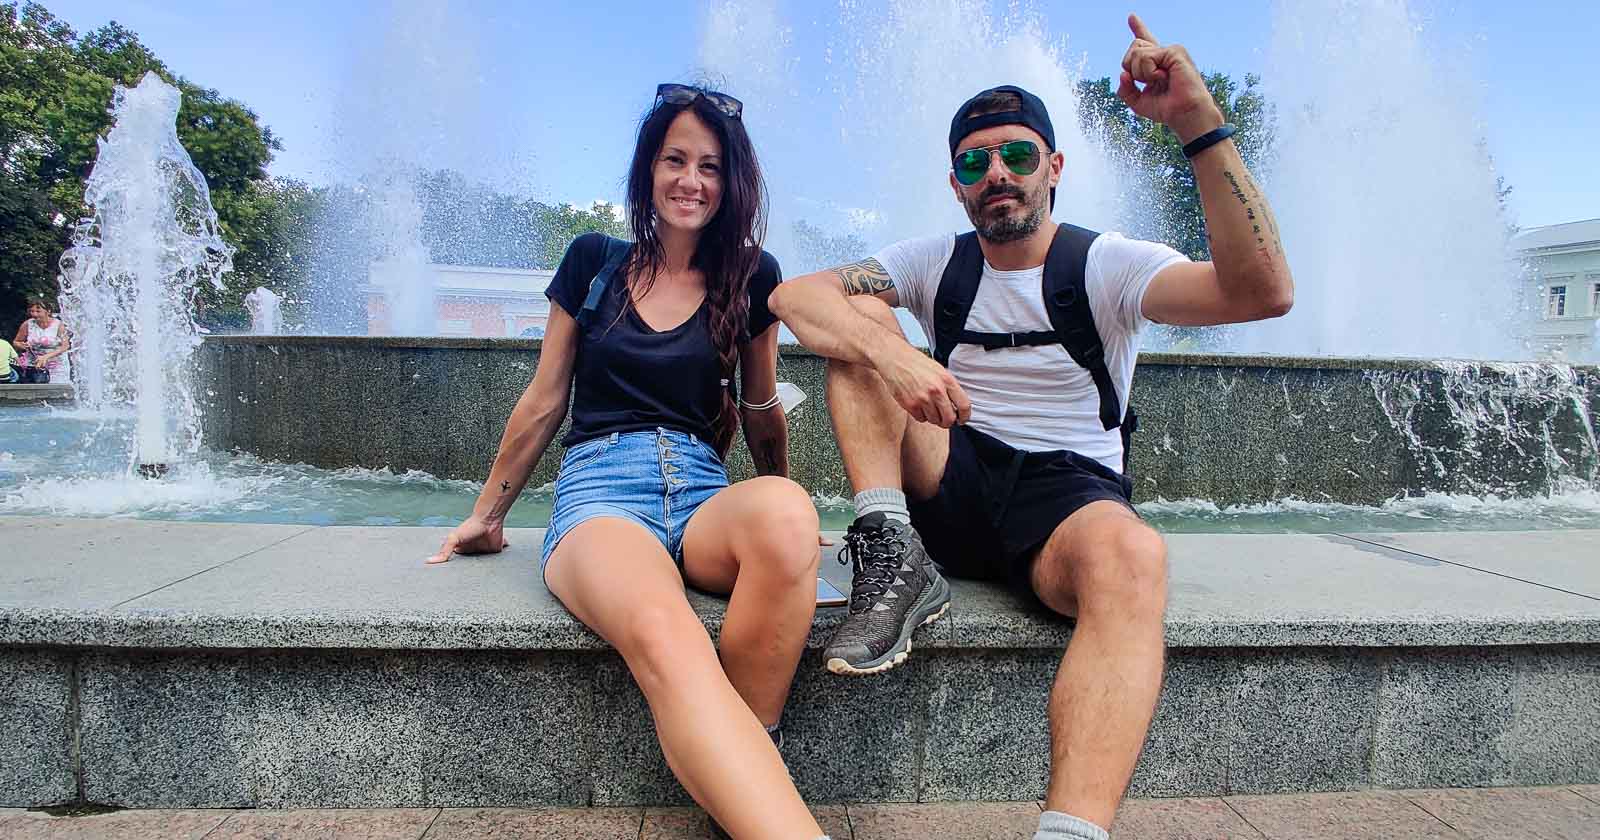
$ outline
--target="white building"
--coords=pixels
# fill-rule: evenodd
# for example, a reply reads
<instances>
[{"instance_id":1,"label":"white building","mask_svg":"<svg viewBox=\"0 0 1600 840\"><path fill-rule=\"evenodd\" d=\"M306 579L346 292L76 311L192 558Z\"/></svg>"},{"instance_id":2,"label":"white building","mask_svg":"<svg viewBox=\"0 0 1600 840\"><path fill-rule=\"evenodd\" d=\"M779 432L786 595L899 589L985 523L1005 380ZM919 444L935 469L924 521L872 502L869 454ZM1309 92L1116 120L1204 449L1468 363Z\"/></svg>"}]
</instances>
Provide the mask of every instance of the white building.
<instances>
[{"instance_id":1,"label":"white building","mask_svg":"<svg viewBox=\"0 0 1600 840\"><path fill-rule=\"evenodd\" d=\"M1600 363L1600 348L1597 344L1597 322L1600 318L1600 218L1524 230L1512 241L1529 266L1529 279L1535 299L1535 320L1530 335L1535 352L1542 356L1576 362Z\"/></svg>"}]
</instances>

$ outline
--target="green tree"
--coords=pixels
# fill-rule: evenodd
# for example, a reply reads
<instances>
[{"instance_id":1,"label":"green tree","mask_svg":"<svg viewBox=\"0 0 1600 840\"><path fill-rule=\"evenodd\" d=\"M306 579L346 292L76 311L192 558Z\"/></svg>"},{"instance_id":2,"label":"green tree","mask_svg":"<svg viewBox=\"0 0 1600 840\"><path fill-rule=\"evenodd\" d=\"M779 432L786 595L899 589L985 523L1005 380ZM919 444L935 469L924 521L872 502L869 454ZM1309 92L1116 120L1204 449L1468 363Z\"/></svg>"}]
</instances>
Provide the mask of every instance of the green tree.
<instances>
[{"instance_id":1,"label":"green tree","mask_svg":"<svg viewBox=\"0 0 1600 840\"><path fill-rule=\"evenodd\" d=\"M558 265L569 244L580 235L591 232L600 232L618 238L632 238L627 224L616 212L616 205L597 201L587 210L565 203L553 207L536 202L528 202L532 229L537 244L534 268L553 269Z\"/></svg>"},{"instance_id":2,"label":"green tree","mask_svg":"<svg viewBox=\"0 0 1600 840\"><path fill-rule=\"evenodd\" d=\"M60 166L56 162L62 155L62 126L68 121L70 92L81 85L81 73L76 69L72 30L38 5L0 4L0 332L10 333L22 317L22 300L28 296L54 297L53 261L68 241L67 220L56 204L50 173Z\"/></svg>"},{"instance_id":3,"label":"green tree","mask_svg":"<svg viewBox=\"0 0 1600 840\"><path fill-rule=\"evenodd\" d=\"M111 128L110 108L115 85L135 85L150 71L178 87L183 95L176 128L180 140L208 182L224 238L242 249L235 262L250 268L229 278L226 293L208 292L208 312L237 310L240 297L264 279L288 277L293 266L268 266L276 251L253 254L264 203L289 196L283 190L262 186L267 180L266 167L280 143L247 107L212 90L174 76L135 33L114 21L81 37L39 3L0 3L0 328L20 309L20 299L27 294L55 295L58 257L70 243L73 224L89 211L83 204L84 184L97 152L97 140Z\"/></svg>"},{"instance_id":4,"label":"green tree","mask_svg":"<svg viewBox=\"0 0 1600 840\"><path fill-rule=\"evenodd\" d=\"M307 302L314 264L313 232L322 214L322 193L297 180L279 178L248 182L241 192L225 194L230 220L224 237L238 249L233 258L234 271L225 276L226 287L220 290L205 284L197 290L197 309L211 328L243 329L249 326L249 317L241 298L257 287L266 287L284 298L285 317L298 322Z\"/></svg>"},{"instance_id":5,"label":"green tree","mask_svg":"<svg viewBox=\"0 0 1600 840\"><path fill-rule=\"evenodd\" d=\"M1168 244L1195 260L1210 259L1203 208L1192 170L1182 153L1182 145L1169 129L1134 114L1117 96L1112 78L1082 80L1078 86L1080 123L1086 135L1108 151L1145 211L1126 219L1125 225L1130 234ZM1223 73L1206 74L1205 83L1226 119L1237 127L1235 140L1246 163L1258 172L1270 163L1274 133L1273 111L1259 91L1260 77L1246 74L1242 85ZM1228 341L1228 327L1186 328L1160 325L1153 331L1151 346L1190 351L1223 349Z\"/></svg>"},{"instance_id":6,"label":"green tree","mask_svg":"<svg viewBox=\"0 0 1600 840\"><path fill-rule=\"evenodd\" d=\"M1086 134L1108 151L1133 183L1150 212L1128 220L1132 233L1168 243L1194 259L1209 259L1202 206L1191 168L1182 154L1182 146L1175 135L1165 127L1135 115L1116 95L1113 80L1107 77L1079 82L1079 120ZM1238 128L1235 139L1248 166L1258 169L1269 163L1274 131L1272 110L1259 90L1259 76L1246 74L1242 84L1221 72L1205 75L1206 84L1226 119Z\"/></svg>"}]
</instances>

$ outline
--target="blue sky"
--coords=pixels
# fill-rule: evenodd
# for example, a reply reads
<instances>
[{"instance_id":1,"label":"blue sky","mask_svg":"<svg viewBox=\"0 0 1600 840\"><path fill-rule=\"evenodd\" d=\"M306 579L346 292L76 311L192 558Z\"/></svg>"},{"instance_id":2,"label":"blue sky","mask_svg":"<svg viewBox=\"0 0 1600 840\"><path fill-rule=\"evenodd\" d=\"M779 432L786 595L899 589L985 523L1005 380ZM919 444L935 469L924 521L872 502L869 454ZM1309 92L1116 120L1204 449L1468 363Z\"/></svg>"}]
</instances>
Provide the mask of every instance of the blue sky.
<instances>
[{"instance_id":1,"label":"blue sky","mask_svg":"<svg viewBox=\"0 0 1600 840\"><path fill-rule=\"evenodd\" d=\"M44 5L81 32L115 19L132 29L178 73L249 104L284 142L271 172L321 183L349 168L350 147L420 138L442 163L460 163L512 191L565 202L617 197L635 122L658 81L687 78L717 49L753 58L765 81L752 87L787 100L783 119L762 119L763 102L749 98L750 125L764 156L797 155L789 170L849 168L852 159L808 161L808 132L850 132L863 108L828 111L833 100L847 101L872 68L858 57L901 46L879 43L883 0L762 1L731 4L735 14L776 18L714 45L706 33L727 31L728 0L689 2L445 2L437 16L421 4L331 0L50 0ZM1460 3L1412 2L1424 44L1441 60L1440 94L1465 100L1481 125L1438 126L1441 136L1480 133L1512 187L1515 222L1531 226L1600 216L1600 55L1581 33L1600 33L1600 5L1589 0L1519 3L1475 0ZM1275 7L1267 0L1209 3L1147 0L1135 7L1160 38L1185 43L1203 68L1237 73L1266 71ZM1127 41L1123 4L1040 2L1026 5L1052 45L1064 39L1063 60L1093 76L1114 75ZM430 129L401 119L399 127L376 127L372 113L350 103L375 101L400 112L418 108L439 122ZM850 205L846 175L814 200ZM398 85L388 69L416 57ZM991 13L1003 18L1009 4L994 3ZM431 97L448 101L437 107L418 105ZM395 20L403 22L400 42L393 40Z\"/></svg>"}]
</instances>

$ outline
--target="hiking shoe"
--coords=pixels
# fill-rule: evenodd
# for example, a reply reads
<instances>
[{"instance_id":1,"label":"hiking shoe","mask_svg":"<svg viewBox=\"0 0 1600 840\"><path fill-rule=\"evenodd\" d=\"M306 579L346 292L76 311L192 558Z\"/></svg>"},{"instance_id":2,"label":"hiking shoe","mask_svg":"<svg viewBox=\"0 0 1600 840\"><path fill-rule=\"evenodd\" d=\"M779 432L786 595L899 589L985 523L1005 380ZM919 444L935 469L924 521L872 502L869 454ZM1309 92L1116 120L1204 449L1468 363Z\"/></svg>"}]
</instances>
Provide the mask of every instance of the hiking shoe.
<instances>
[{"instance_id":1,"label":"hiking shoe","mask_svg":"<svg viewBox=\"0 0 1600 840\"><path fill-rule=\"evenodd\" d=\"M833 673L858 675L878 673L891 669L909 657L912 636L917 627L933 622L947 611L950 600L949 586L930 560L915 529L876 512L858 518L848 529L839 557L840 563L853 563L853 582L848 615L823 652L826 668Z\"/></svg>"}]
</instances>

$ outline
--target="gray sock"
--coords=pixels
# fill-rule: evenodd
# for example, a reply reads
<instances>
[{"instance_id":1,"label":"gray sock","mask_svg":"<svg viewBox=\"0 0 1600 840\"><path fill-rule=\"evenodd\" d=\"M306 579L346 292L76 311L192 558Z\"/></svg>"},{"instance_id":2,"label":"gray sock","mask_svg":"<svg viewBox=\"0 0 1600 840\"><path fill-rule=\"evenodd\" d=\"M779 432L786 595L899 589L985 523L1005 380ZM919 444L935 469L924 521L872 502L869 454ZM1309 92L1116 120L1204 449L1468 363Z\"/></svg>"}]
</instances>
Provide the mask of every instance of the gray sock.
<instances>
[{"instance_id":1,"label":"gray sock","mask_svg":"<svg viewBox=\"0 0 1600 840\"><path fill-rule=\"evenodd\" d=\"M853 498L857 518L872 513L882 513L888 518L906 524L910 524L910 517L905 493L898 489L885 487L868 489L856 494Z\"/></svg>"},{"instance_id":2,"label":"gray sock","mask_svg":"<svg viewBox=\"0 0 1600 840\"><path fill-rule=\"evenodd\" d=\"M1038 830L1032 840L1109 840L1109 832L1092 823L1065 813L1047 810L1041 814Z\"/></svg>"}]
</instances>

